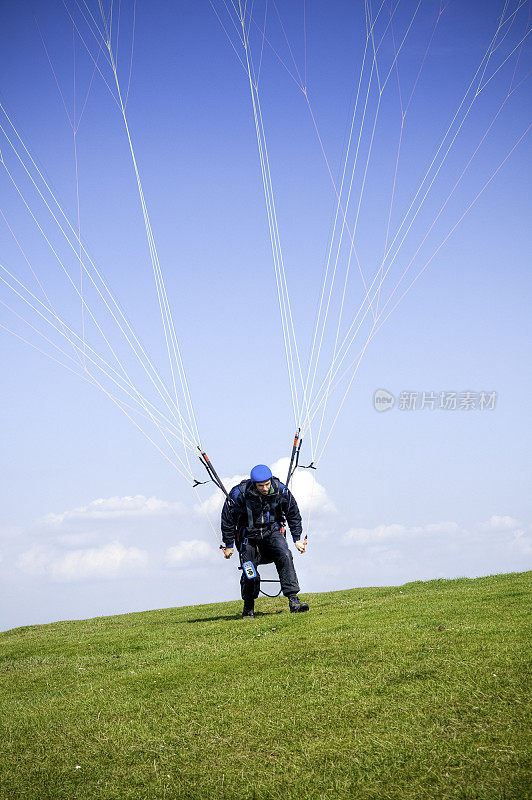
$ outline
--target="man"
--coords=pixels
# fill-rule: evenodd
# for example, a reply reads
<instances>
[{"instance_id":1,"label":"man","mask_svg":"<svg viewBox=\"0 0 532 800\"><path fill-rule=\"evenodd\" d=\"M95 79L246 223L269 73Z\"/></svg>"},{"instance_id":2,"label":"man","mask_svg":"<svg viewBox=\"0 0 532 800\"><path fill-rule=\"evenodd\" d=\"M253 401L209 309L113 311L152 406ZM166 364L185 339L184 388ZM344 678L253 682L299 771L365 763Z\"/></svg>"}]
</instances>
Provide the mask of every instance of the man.
<instances>
[{"instance_id":1,"label":"man","mask_svg":"<svg viewBox=\"0 0 532 800\"><path fill-rule=\"evenodd\" d=\"M301 516L296 501L288 488L275 477L267 466L260 464L251 469L250 478L233 487L223 507L221 523L224 556L228 559L233 555L235 540L242 565L249 561L253 564L256 577L248 577L243 569L241 577L241 594L244 601L243 618L254 617L254 601L258 596L260 588L260 577L257 571L258 564L274 562L279 576L282 592L288 599L291 613L308 611L309 606L298 598L299 587L292 556L285 538L284 525L287 521L296 548L300 553L305 553L306 541L301 542L302 526Z\"/></svg>"}]
</instances>

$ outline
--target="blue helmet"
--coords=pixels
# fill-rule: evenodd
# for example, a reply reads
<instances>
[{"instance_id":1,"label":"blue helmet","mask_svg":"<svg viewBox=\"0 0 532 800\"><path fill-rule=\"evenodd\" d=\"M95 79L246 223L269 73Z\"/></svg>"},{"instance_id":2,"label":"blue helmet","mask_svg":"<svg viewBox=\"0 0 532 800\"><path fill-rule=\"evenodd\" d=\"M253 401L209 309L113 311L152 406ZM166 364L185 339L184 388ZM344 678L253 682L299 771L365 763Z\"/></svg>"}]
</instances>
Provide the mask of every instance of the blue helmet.
<instances>
[{"instance_id":1,"label":"blue helmet","mask_svg":"<svg viewBox=\"0 0 532 800\"><path fill-rule=\"evenodd\" d=\"M250 476L251 480L256 483L266 482L272 478L272 473L269 467L263 464L260 464L253 467L251 471Z\"/></svg>"}]
</instances>

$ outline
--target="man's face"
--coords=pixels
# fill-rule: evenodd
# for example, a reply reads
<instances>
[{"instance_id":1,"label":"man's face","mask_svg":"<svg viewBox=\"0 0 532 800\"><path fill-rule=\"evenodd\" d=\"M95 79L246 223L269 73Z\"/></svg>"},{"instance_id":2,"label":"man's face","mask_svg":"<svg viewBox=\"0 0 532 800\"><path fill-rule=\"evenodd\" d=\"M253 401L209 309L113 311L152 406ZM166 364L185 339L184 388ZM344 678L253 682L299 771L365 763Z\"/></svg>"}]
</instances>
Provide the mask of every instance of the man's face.
<instances>
[{"instance_id":1,"label":"man's face","mask_svg":"<svg viewBox=\"0 0 532 800\"><path fill-rule=\"evenodd\" d=\"M271 479L263 482L259 482L255 483L255 485L258 491L261 495L268 495L271 485Z\"/></svg>"}]
</instances>

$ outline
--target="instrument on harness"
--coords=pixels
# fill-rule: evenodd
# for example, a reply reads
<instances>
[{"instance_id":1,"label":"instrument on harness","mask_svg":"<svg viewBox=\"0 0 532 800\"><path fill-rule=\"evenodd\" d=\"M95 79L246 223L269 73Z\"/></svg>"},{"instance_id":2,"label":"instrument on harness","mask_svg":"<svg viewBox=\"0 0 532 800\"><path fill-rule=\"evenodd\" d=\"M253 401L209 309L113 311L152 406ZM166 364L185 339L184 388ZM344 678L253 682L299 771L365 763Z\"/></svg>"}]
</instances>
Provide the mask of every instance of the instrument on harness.
<instances>
[{"instance_id":1,"label":"instrument on harness","mask_svg":"<svg viewBox=\"0 0 532 800\"><path fill-rule=\"evenodd\" d=\"M242 564L242 569L245 576L249 579L258 578L257 573L253 562L248 560Z\"/></svg>"},{"instance_id":2,"label":"instrument on harness","mask_svg":"<svg viewBox=\"0 0 532 800\"><path fill-rule=\"evenodd\" d=\"M259 576L252 561L247 561L237 568L243 571L244 576L250 580L259 579L259 592L268 597L273 598L278 597L282 590L280 586L278 593L273 595L267 593L260 588L260 584L268 582L281 584L279 579L264 579Z\"/></svg>"}]
</instances>

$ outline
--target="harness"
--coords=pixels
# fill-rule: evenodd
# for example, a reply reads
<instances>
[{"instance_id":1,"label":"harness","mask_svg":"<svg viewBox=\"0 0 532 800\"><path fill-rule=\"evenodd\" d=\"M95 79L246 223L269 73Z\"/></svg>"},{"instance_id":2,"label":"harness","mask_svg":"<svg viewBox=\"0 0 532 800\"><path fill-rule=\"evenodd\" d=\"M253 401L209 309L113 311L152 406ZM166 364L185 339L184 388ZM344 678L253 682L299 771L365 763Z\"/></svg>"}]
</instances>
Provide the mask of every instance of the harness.
<instances>
[{"instance_id":1,"label":"harness","mask_svg":"<svg viewBox=\"0 0 532 800\"><path fill-rule=\"evenodd\" d=\"M280 481L274 477L272 483L274 494L265 496L269 498L268 509L264 510L261 497L261 516L264 521L257 525L254 516L254 512L248 491L249 485L247 481L241 491L245 501L245 518L247 518L247 526L242 530L237 530L235 538L240 555L241 563L239 567L247 579L252 580L258 577L253 563L249 561L243 563L240 545L249 540L253 542L264 540L275 531L280 530L284 535L284 516L280 510L283 493L280 489ZM274 598L281 594L281 586L275 594L269 594L259 587L259 592L267 597ZM260 578L260 583L280 583L279 579L268 579Z\"/></svg>"},{"instance_id":2,"label":"harness","mask_svg":"<svg viewBox=\"0 0 532 800\"><path fill-rule=\"evenodd\" d=\"M289 484L292 476L299 465L299 456L302 443L300 428L295 435L285 487L280 491L280 480L272 476L273 496L269 495L268 509L265 520L263 501L257 496L261 503L262 514L260 522L256 523L251 502L247 495L252 481L244 481L229 494L205 451L198 445L200 461L207 471L209 478L225 495L227 506L234 509L242 494L245 507L240 514L239 524L235 524L234 538L240 556L241 564L239 568L247 579L254 580L259 577L251 561L242 563L242 552L241 548L247 539L255 541L264 539L276 531L285 534L285 517L283 512L279 510L283 499L283 495L289 495ZM193 487L209 482L195 479ZM258 579L262 582L278 583L278 580ZM271 595L260 589L261 593L269 597L277 597L281 590L276 595ZM316 469L313 462L303 469ZM223 541L219 547L225 551L225 545Z\"/></svg>"},{"instance_id":3,"label":"harness","mask_svg":"<svg viewBox=\"0 0 532 800\"><path fill-rule=\"evenodd\" d=\"M241 565L237 568L242 571L245 577L249 580L259 579L259 592L267 597L274 598L278 597L281 593L281 586L276 594L270 594L265 592L260 586L263 583L280 583L280 579L268 579L260 578L259 577L252 561L242 562L242 556L241 559Z\"/></svg>"},{"instance_id":4,"label":"harness","mask_svg":"<svg viewBox=\"0 0 532 800\"><path fill-rule=\"evenodd\" d=\"M261 517L259 522L257 523L254 517L254 512L251 501L248 496L247 483L242 494L244 495L247 520L247 524L245 528L242 532L245 538L255 540L264 538L277 530L283 530L284 517L280 509L282 498L282 493L280 490L280 483L278 479L272 478L272 485L274 489L274 494L265 497L271 498L268 503L268 507L265 511L261 499Z\"/></svg>"},{"instance_id":5,"label":"harness","mask_svg":"<svg viewBox=\"0 0 532 800\"><path fill-rule=\"evenodd\" d=\"M246 539L261 540L278 530L285 534L285 520L283 512L279 512L283 494L288 494L288 487L292 476L299 465L299 454L301 449L302 441L299 428L295 435L285 488L280 492L280 480L272 476L272 484L274 488L274 497L270 495L269 508L266 514L266 520L256 525L251 504L247 496L250 481L244 481L238 486L239 494L229 494L205 451L198 445L200 461L207 471L209 478L225 495L227 504L234 507L240 494L244 496L246 527L237 525L235 531L235 542L241 558L241 564L239 568L248 579L254 579L253 574L258 577L252 562L246 562L242 565L241 546ZM209 482L194 479L193 487ZM281 590L277 594L271 595L260 589L261 593L269 597L277 597ZM278 583L278 580L258 579L262 582ZM305 469L316 469L312 461ZM223 541L219 549L226 549Z\"/></svg>"}]
</instances>

